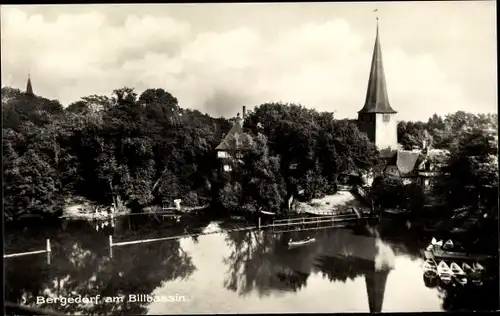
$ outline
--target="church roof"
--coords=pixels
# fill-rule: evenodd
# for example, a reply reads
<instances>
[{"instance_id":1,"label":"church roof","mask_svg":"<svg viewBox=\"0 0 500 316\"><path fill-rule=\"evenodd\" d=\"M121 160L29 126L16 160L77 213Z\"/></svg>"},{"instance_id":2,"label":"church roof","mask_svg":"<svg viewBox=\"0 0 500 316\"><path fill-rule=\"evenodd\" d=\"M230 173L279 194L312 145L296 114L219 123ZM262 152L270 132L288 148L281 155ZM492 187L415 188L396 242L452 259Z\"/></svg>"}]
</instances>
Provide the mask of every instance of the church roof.
<instances>
[{"instance_id":1,"label":"church roof","mask_svg":"<svg viewBox=\"0 0 500 316\"><path fill-rule=\"evenodd\" d=\"M28 95L34 95L32 86L29 74L28 76L27 84L26 93Z\"/></svg>"},{"instance_id":2,"label":"church roof","mask_svg":"<svg viewBox=\"0 0 500 316\"><path fill-rule=\"evenodd\" d=\"M377 26L376 36L373 53L366 98L364 106L358 113L398 113L390 105L387 91L386 82L382 58L381 46L380 44L378 26L378 21Z\"/></svg>"},{"instance_id":3,"label":"church roof","mask_svg":"<svg viewBox=\"0 0 500 316\"><path fill-rule=\"evenodd\" d=\"M243 133L243 131L241 123L241 119L237 118L234 123L231 129L221 142L215 149L221 151L229 151L236 150L240 149L242 140L241 137Z\"/></svg>"}]
</instances>

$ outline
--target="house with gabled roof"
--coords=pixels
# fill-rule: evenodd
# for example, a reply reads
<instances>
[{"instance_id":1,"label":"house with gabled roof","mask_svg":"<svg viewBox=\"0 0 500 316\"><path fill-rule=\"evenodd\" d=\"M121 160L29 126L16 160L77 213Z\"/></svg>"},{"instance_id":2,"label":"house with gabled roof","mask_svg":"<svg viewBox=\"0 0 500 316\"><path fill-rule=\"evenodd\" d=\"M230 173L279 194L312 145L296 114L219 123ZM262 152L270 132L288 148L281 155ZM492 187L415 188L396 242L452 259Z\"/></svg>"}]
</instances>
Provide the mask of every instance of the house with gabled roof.
<instances>
[{"instance_id":1,"label":"house with gabled roof","mask_svg":"<svg viewBox=\"0 0 500 316\"><path fill-rule=\"evenodd\" d=\"M222 160L223 171L228 172L232 171L236 165L242 157L242 153L246 148L247 140L248 136L243 132L243 123L245 116L246 109L243 106L243 119L241 118L239 112L234 120L233 126L221 142L215 149L217 153L217 157Z\"/></svg>"},{"instance_id":2,"label":"house with gabled roof","mask_svg":"<svg viewBox=\"0 0 500 316\"><path fill-rule=\"evenodd\" d=\"M405 183L415 183L427 188L429 187L430 181L433 177L439 176L440 169L444 164L450 152L443 150L433 149L424 142L423 149L407 150L398 150L394 156L388 160L384 170L384 175L391 176L401 177Z\"/></svg>"}]
</instances>

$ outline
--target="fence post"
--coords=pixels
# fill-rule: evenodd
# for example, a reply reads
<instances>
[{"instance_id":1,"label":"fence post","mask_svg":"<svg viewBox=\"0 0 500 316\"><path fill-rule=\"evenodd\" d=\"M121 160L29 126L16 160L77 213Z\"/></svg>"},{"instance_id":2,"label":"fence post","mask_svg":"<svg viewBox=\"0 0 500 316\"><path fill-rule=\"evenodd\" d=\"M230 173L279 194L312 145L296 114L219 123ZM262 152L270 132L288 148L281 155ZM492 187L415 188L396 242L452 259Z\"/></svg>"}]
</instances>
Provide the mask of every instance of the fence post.
<instances>
[{"instance_id":1,"label":"fence post","mask_svg":"<svg viewBox=\"0 0 500 316\"><path fill-rule=\"evenodd\" d=\"M46 239L46 251L50 253L51 252L51 248L50 241L49 239Z\"/></svg>"},{"instance_id":2,"label":"fence post","mask_svg":"<svg viewBox=\"0 0 500 316\"><path fill-rule=\"evenodd\" d=\"M259 215L258 220L258 229L261 229L261 218Z\"/></svg>"},{"instance_id":3,"label":"fence post","mask_svg":"<svg viewBox=\"0 0 500 316\"><path fill-rule=\"evenodd\" d=\"M109 243L110 249L113 245L113 242L112 235L109 235Z\"/></svg>"}]
</instances>

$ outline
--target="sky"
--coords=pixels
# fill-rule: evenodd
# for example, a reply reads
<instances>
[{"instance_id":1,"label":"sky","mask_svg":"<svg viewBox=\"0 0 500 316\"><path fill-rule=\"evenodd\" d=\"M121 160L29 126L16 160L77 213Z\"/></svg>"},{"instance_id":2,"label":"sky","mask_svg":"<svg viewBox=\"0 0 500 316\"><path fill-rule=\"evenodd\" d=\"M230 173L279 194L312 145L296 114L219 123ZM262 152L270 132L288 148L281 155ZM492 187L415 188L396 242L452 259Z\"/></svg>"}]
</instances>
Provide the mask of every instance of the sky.
<instances>
[{"instance_id":1,"label":"sky","mask_svg":"<svg viewBox=\"0 0 500 316\"><path fill-rule=\"evenodd\" d=\"M379 18L380 36L390 104L398 113L398 120L426 120L435 113L443 115L461 110L474 113L497 112L496 1L417 2L214 4L162 4L1 6L1 85L24 89L29 72L35 94L60 101L65 106L87 95L110 95L113 90L127 86L139 93L149 88L162 88L178 98L180 107L197 109L215 116L233 117L245 106L250 109L259 104L278 101L296 103L322 111L334 112L337 118L354 118L364 104L376 29L376 13Z\"/></svg>"}]
</instances>

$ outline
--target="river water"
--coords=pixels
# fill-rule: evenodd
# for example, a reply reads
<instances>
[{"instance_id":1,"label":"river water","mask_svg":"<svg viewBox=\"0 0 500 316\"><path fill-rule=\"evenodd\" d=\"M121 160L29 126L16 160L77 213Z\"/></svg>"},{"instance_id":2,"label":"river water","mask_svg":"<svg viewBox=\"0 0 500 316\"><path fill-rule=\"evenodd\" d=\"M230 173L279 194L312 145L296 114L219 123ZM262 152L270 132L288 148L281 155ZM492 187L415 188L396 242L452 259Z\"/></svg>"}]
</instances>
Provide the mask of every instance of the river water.
<instances>
[{"instance_id":1,"label":"river water","mask_svg":"<svg viewBox=\"0 0 500 316\"><path fill-rule=\"evenodd\" d=\"M495 293L491 288L468 289L448 288L427 282L423 278L420 253L430 238L401 225L388 228L378 227L332 228L313 231L274 233L270 231L226 232L165 241L109 247L109 234L115 242L179 235L195 231L208 231L232 226L221 222L177 222L156 217L138 216L126 216L107 223L90 223L82 221L69 221L39 225L34 228L12 227L5 235L6 254L44 249L46 237L51 239L51 253L4 259L6 301L73 314L105 315L110 314L228 313L363 312L409 312L472 309L496 309L498 305L498 287ZM290 239L298 240L307 237L314 237L316 242L290 249L287 244ZM51 303L46 298L63 298ZM63 300L73 298L73 302Z\"/></svg>"}]
</instances>

